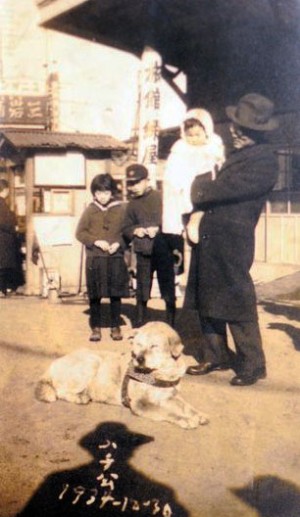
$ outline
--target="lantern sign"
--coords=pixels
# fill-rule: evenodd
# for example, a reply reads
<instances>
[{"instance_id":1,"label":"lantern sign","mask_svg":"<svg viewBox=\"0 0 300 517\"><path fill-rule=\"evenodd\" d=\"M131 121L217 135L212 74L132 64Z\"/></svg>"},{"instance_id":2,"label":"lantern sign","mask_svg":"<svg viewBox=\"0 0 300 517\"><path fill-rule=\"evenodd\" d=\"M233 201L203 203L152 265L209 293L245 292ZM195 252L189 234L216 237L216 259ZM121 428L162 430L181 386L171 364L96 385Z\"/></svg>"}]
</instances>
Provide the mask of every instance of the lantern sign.
<instances>
[{"instance_id":1,"label":"lantern sign","mask_svg":"<svg viewBox=\"0 0 300 517\"><path fill-rule=\"evenodd\" d=\"M138 157L139 163L143 163L148 169L151 183L155 186L156 180L156 172L158 157L158 147L160 104L161 69L162 63L160 55L150 47L146 47L142 55L142 61L140 87L139 122L139 148Z\"/></svg>"}]
</instances>

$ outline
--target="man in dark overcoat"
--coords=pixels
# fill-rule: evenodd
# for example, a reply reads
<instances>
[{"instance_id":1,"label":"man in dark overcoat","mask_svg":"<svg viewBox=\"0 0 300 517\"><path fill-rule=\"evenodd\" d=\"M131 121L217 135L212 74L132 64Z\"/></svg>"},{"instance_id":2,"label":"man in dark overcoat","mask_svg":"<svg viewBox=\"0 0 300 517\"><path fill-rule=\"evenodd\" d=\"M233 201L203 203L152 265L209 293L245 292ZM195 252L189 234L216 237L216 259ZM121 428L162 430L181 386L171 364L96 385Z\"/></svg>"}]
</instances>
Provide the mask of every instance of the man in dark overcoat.
<instances>
[{"instance_id":1,"label":"man in dark overcoat","mask_svg":"<svg viewBox=\"0 0 300 517\"><path fill-rule=\"evenodd\" d=\"M258 320L254 285L249 272L254 259L255 237L255 228L268 195L276 183L278 172L278 167L274 151L265 139L265 132L278 128L278 120L273 116L274 104L264 96L254 93L243 96L236 105L225 108L231 122L230 127L234 150L228 158L214 181L209 174L196 177L191 187L191 196L195 209L204 211L199 230L199 242L192 250L191 262L185 300L185 307L198 310L202 328L206 341L203 353L203 361L196 365L188 368L187 373L194 375L203 375L213 371L232 368L236 374L231 380L233 386L243 386L253 384L266 376L266 366ZM236 349L235 353L228 348L226 333L227 325L230 329Z\"/></svg>"}]
</instances>

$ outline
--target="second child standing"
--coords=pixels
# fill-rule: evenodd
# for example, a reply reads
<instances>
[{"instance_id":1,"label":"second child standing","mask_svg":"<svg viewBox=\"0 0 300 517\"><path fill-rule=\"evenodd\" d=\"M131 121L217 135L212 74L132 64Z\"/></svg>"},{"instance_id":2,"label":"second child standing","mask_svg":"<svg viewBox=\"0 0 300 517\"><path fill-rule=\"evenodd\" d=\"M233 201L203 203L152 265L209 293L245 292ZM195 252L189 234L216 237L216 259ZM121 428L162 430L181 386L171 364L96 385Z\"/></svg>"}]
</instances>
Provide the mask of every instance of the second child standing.
<instances>
[{"instance_id":1,"label":"second child standing","mask_svg":"<svg viewBox=\"0 0 300 517\"><path fill-rule=\"evenodd\" d=\"M162 214L162 201L160 193L149 186L148 169L141 164L136 163L127 167L126 172L127 187L131 197L126 210L123 228L123 233L127 242L132 242L137 261L137 289L136 293L137 309L137 326L144 324L147 318L147 303L150 298L153 276L156 270L161 296L164 300L166 305L166 321L174 327L176 296L175 298L174 248L161 232Z\"/></svg>"}]
</instances>

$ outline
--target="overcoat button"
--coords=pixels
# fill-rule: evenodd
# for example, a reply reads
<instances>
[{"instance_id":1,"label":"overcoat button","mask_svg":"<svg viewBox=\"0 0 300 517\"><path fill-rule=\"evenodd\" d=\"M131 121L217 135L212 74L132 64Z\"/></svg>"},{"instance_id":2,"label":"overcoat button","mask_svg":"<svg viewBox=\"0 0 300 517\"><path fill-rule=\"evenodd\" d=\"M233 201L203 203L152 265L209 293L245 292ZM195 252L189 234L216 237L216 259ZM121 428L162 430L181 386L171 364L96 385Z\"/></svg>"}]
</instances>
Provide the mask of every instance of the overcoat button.
<instances>
[{"instance_id":1,"label":"overcoat button","mask_svg":"<svg viewBox=\"0 0 300 517\"><path fill-rule=\"evenodd\" d=\"M207 240L208 239L208 235L207 234L203 234L202 239L203 240Z\"/></svg>"}]
</instances>

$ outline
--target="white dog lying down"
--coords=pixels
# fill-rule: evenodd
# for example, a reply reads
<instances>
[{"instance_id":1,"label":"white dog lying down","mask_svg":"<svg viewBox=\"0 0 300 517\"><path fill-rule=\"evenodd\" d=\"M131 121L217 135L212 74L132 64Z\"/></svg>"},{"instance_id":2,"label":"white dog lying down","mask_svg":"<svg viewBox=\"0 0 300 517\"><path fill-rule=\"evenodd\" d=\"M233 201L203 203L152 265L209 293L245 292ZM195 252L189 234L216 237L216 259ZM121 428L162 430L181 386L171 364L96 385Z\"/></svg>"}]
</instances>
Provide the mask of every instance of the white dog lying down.
<instances>
[{"instance_id":1,"label":"white dog lying down","mask_svg":"<svg viewBox=\"0 0 300 517\"><path fill-rule=\"evenodd\" d=\"M209 421L206 416L200 414L190 405L181 398L178 393L178 385L187 368L181 355L183 348L179 335L167 323L157 322L150 322L139 329L133 339L131 357L129 352L96 351L86 348L82 348L55 360L40 380L36 388L36 396L40 401L51 402L60 399L80 404L85 404L91 401L111 404L124 405L130 408L133 414L157 421L168 421L186 429L196 428L200 424L205 424Z\"/></svg>"}]
</instances>

